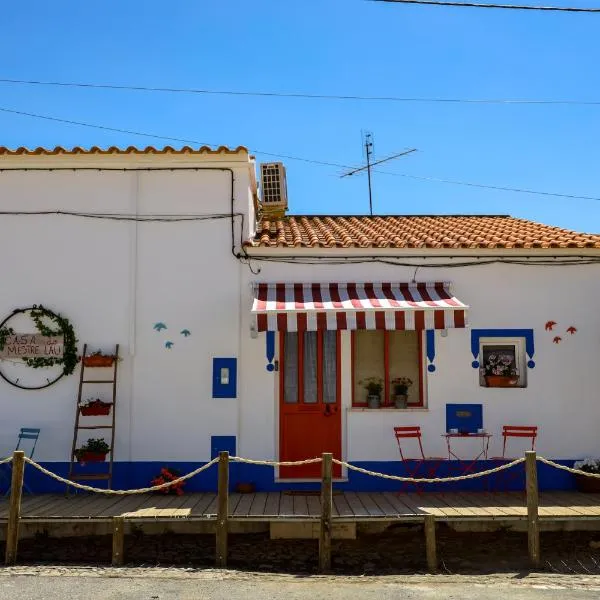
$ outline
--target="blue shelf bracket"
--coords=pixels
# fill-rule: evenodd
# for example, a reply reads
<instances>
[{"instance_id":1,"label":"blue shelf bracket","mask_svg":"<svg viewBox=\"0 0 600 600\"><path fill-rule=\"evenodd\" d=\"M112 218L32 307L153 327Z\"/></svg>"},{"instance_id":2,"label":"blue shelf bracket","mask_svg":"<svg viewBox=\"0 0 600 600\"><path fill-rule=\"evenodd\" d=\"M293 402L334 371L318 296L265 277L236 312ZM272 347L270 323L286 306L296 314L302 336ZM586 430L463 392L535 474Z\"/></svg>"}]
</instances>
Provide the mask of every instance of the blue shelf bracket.
<instances>
[{"instance_id":1,"label":"blue shelf bracket","mask_svg":"<svg viewBox=\"0 0 600 600\"><path fill-rule=\"evenodd\" d=\"M275 355L275 331L266 331L266 355L267 361L266 370L269 372L273 372L275 369L274 361Z\"/></svg>"},{"instance_id":2,"label":"blue shelf bracket","mask_svg":"<svg viewBox=\"0 0 600 600\"><path fill-rule=\"evenodd\" d=\"M534 333L533 329L471 329L471 351L473 358L472 367L476 369L480 367L479 357L480 339L483 338L525 338L526 353L528 357L527 366L530 370L536 367L533 359L534 355Z\"/></svg>"},{"instance_id":3,"label":"blue shelf bracket","mask_svg":"<svg viewBox=\"0 0 600 600\"><path fill-rule=\"evenodd\" d=\"M435 330L426 330L426 355L428 360L428 364L427 368L428 372L433 373L437 369L434 363L435 357Z\"/></svg>"}]
</instances>

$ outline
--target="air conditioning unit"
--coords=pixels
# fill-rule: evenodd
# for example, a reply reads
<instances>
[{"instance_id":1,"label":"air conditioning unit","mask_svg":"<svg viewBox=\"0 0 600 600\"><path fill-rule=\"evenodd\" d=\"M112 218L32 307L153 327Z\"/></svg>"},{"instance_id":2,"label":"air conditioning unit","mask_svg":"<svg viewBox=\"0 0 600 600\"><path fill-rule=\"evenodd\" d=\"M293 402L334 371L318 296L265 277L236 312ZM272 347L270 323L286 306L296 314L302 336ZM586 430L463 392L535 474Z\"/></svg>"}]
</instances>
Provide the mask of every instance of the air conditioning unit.
<instances>
[{"instance_id":1,"label":"air conditioning unit","mask_svg":"<svg viewBox=\"0 0 600 600\"><path fill-rule=\"evenodd\" d=\"M264 163L260 164L261 208L263 215L273 217L283 217L288 207L287 196L286 171L283 163Z\"/></svg>"}]
</instances>

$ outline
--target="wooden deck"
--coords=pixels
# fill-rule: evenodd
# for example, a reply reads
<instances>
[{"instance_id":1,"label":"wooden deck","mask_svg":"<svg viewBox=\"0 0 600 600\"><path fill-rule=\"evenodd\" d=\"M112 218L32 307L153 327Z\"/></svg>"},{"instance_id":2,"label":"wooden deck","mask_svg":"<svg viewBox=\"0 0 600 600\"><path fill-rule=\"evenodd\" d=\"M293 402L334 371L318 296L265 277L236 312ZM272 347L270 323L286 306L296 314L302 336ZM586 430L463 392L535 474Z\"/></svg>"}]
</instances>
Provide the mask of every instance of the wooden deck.
<instances>
[{"instance_id":1,"label":"wooden deck","mask_svg":"<svg viewBox=\"0 0 600 600\"><path fill-rule=\"evenodd\" d=\"M428 493L416 494L335 492L333 498L333 518L338 522L354 522L396 520L409 521L423 521L425 515L434 515L437 521L461 521L526 520L527 511L524 493ZM23 522L71 522L75 521L98 522L122 516L129 520L215 520L217 510L217 496L213 493L192 493L179 496L144 495L124 496L78 495L67 497L60 495L23 496L21 517ZM231 494L229 501L230 521L284 521L319 520L321 508L319 495L276 493ZM600 520L600 494L584 494L573 492L541 493L539 513L540 520ZM8 501L3 498L0 502L0 522L7 521Z\"/></svg>"}]
</instances>

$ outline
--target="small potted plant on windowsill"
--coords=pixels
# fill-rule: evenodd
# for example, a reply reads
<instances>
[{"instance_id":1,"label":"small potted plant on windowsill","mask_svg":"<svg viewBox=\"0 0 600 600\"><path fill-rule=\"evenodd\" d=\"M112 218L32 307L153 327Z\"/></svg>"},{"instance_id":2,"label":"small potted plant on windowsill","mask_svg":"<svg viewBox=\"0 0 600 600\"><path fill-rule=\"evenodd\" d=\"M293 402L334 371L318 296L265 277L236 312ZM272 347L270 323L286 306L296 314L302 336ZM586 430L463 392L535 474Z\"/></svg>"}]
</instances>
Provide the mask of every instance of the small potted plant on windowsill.
<instances>
[{"instance_id":1,"label":"small potted plant on windowsill","mask_svg":"<svg viewBox=\"0 0 600 600\"><path fill-rule=\"evenodd\" d=\"M104 402L99 399L90 399L84 403L80 404L80 412L82 416L106 416L110 414L112 403L108 402Z\"/></svg>"},{"instance_id":2,"label":"small potted plant on windowsill","mask_svg":"<svg viewBox=\"0 0 600 600\"><path fill-rule=\"evenodd\" d=\"M405 376L392 379L391 383L393 387L394 391L395 399L395 407L401 409L406 408L408 399L408 389L413 383L411 379Z\"/></svg>"},{"instance_id":3,"label":"small potted plant on windowsill","mask_svg":"<svg viewBox=\"0 0 600 600\"><path fill-rule=\"evenodd\" d=\"M101 462L105 461L107 453L111 450L103 438L97 439L90 438L86 443L79 448L75 450L75 455L78 461L83 464L87 462Z\"/></svg>"},{"instance_id":4,"label":"small potted plant on windowsill","mask_svg":"<svg viewBox=\"0 0 600 600\"><path fill-rule=\"evenodd\" d=\"M383 389L383 380L379 377L370 377L358 382L367 390L367 404L369 408L379 408L381 403L381 393Z\"/></svg>"},{"instance_id":5,"label":"small potted plant on windowsill","mask_svg":"<svg viewBox=\"0 0 600 600\"><path fill-rule=\"evenodd\" d=\"M99 368L112 366L116 359L115 355L108 354L104 354L101 350L83 357L83 363L85 367Z\"/></svg>"},{"instance_id":6,"label":"small potted plant on windowsill","mask_svg":"<svg viewBox=\"0 0 600 600\"><path fill-rule=\"evenodd\" d=\"M575 483L578 491L586 493L600 493L600 479L579 474L575 474ZM574 463L573 468L587 473L600 474L600 459L588 458Z\"/></svg>"},{"instance_id":7,"label":"small potted plant on windowsill","mask_svg":"<svg viewBox=\"0 0 600 600\"><path fill-rule=\"evenodd\" d=\"M487 387L515 387L519 381L519 375L515 365L514 357L508 354L497 353L493 353L488 356L483 368L484 370L484 375Z\"/></svg>"}]
</instances>

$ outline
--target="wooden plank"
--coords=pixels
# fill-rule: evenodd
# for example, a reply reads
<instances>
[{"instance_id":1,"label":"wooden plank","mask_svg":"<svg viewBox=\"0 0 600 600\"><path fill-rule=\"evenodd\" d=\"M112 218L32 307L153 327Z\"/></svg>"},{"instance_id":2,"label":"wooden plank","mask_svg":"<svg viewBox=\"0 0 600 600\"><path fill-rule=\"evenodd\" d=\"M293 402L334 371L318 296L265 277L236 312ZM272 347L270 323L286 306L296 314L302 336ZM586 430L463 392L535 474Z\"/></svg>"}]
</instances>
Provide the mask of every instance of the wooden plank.
<instances>
[{"instance_id":1,"label":"wooden plank","mask_svg":"<svg viewBox=\"0 0 600 600\"><path fill-rule=\"evenodd\" d=\"M212 500L206 507L204 512L206 517L215 517L217 516L218 504L218 497L217 495L213 495Z\"/></svg>"},{"instance_id":2,"label":"wooden plank","mask_svg":"<svg viewBox=\"0 0 600 600\"><path fill-rule=\"evenodd\" d=\"M283 517L288 516L293 516L293 499L291 495L283 493L280 500L279 516Z\"/></svg>"},{"instance_id":3,"label":"wooden plank","mask_svg":"<svg viewBox=\"0 0 600 600\"><path fill-rule=\"evenodd\" d=\"M409 493L401 495L401 501L411 508L415 514L432 514L438 517L444 517L445 515L444 511L440 509L429 501L424 494Z\"/></svg>"},{"instance_id":4,"label":"wooden plank","mask_svg":"<svg viewBox=\"0 0 600 600\"><path fill-rule=\"evenodd\" d=\"M509 517L526 516L526 508L523 499L517 495L513 496L506 493L485 493L478 497L478 502L496 517L500 518L504 516ZM461 493L462 496L472 495L465 493Z\"/></svg>"},{"instance_id":5,"label":"wooden plank","mask_svg":"<svg viewBox=\"0 0 600 600\"><path fill-rule=\"evenodd\" d=\"M202 493L198 499L196 503L191 510L191 517L207 517L207 510L211 504L215 501L216 495L211 493Z\"/></svg>"},{"instance_id":6,"label":"wooden plank","mask_svg":"<svg viewBox=\"0 0 600 600\"><path fill-rule=\"evenodd\" d=\"M22 517L25 518L33 516L37 516L38 513L43 511L45 506L52 505L56 505L58 501L64 500L64 496L59 496L52 494L44 494L33 501L24 506L22 512Z\"/></svg>"},{"instance_id":7,"label":"wooden plank","mask_svg":"<svg viewBox=\"0 0 600 600\"><path fill-rule=\"evenodd\" d=\"M386 516L384 512L375 501L370 493L364 492L358 494L361 502L365 508L368 512L370 517L381 517Z\"/></svg>"},{"instance_id":8,"label":"wooden plank","mask_svg":"<svg viewBox=\"0 0 600 600\"><path fill-rule=\"evenodd\" d=\"M15 451L13 455L9 506L8 521L6 533L5 565L12 565L16 564L18 542L19 540L19 530L21 510L21 503L25 462L25 455L23 451Z\"/></svg>"},{"instance_id":9,"label":"wooden plank","mask_svg":"<svg viewBox=\"0 0 600 600\"><path fill-rule=\"evenodd\" d=\"M450 503L460 510L461 514L467 517L480 517L492 519L498 518L499 511L492 506L488 506L484 494L460 494L454 492L448 495L449 497L446 501ZM445 494L440 497L445 500Z\"/></svg>"},{"instance_id":10,"label":"wooden plank","mask_svg":"<svg viewBox=\"0 0 600 600\"><path fill-rule=\"evenodd\" d=\"M124 539L125 521L124 517L114 517L113 520L112 554L112 566L121 566L124 562Z\"/></svg>"},{"instance_id":11,"label":"wooden plank","mask_svg":"<svg viewBox=\"0 0 600 600\"><path fill-rule=\"evenodd\" d=\"M308 516L318 518L321 513L321 502L319 497L315 496L308 496L307 499L307 504ZM339 516L334 504L332 507L332 514L334 517Z\"/></svg>"},{"instance_id":12,"label":"wooden plank","mask_svg":"<svg viewBox=\"0 0 600 600\"><path fill-rule=\"evenodd\" d=\"M125 516L132 518L136 518L149 517L154 516L154 513L157 507L157 502L158 498L154 495L146 496L145 501L139 506L137 510L131 512Z\"/></svg>"},{"instance_id":13,"label":"wooden plank","mask_svg":"<svg viewBox=\"0 0 600 600\"><path fill-rule=\"evenodd\" d=\"M248 514L253 517L262 517L264 514L266 504L268 496L267 492L259 492L254 495L250 509Z\"/></svg>"},{"instance_id":14,"label":"wooden plank","mask_svg":"<svg viewBox=\"0 0 600 600\"><path fill-rule=\"evenodd\" d=\"M254 494L240 494L240 499L235 509L235 512L232 511L232 514L236 517L245 517L249 514L254 498Z\"/></svg>"},{"instance_id":15,"label":"wooden plank","mask_svg":"<svg viewBox=\"0 0 600 600\"><path fill-rule=\"evenodd\" d=\"M378 506L385 516L392 517L397 517L398 514L394 505L392 505L382 493L372 493L371 498Z\"/></svg>"},{"instance_id":16,"label":"wooden plank","mask_svg":"<svg viewBox=\"0 0 600 600\"><path fill-rule=\"evenodd\" d=\"M102 506L102 509L95 512L94 516L95 518L119 516L124 510L119 507L128 505L132 503L131 497L123 496L109 496L104 498L105 502Z\"/></svg>"},{"instance_id":17,"label":"wooden plank","mask_svg":"<svg viewBox=\"0 0 600 600\"><path fill-rule=\"evenodd\" d=\"M338 516L343 517L353 516L354 514L346 498L346 494L345 493L336 495L333 498L334 505Z\"/></svg>"},{"instance_id":18,"label":"wooden plank","mask_svg":"<svg viewBox=\"0 0 600 600\"><path fill-rule=\"evenodd\" d=\"M571 516L575 517L596 516L600 516L600 507L575 505L567 498L559 494L555 494L551 492L545 492L541 494L539 511L541 516Z\"/></svg>"},{"instance_id":19,"label":"wooden plank","mask_svg":"<svg viewBox=\"0 0 600 600\"><path fill-rule=\"evenodd\" d=\"M184 496L172 495L170 498L170 502L164 507L156 511L156 518L176 518L181 519L189 516L189 509L181 508L184 503L185 505L186 499Z\"/></svg>"},{"instance_id":20,"label":"wooden plank","mask_svg":"<svg viewBox=\"0 0 600 600\"><path fill-rule=\"evenodd\" d=\"M293 498L293 506L294 516L308 516L309 513L308 508L307 497L303 495L295 495Z\"/></svg>"},{"instance_id":21,"label":"wooden plank","mask_svg":"<svg viewBox=\"0 0 600 600\"><path fill-rule=\"evenodd\" d=\"M389 503L394 509L399 516L416 516L415 511L402 501L403 494L401 494L390 492L386 492L382 494Z\"/></svg>"},{"instance_id":22,"label":"wooden plank","mask_svg":"<svg viewBox=\"0 0 600 600\"><path fill-rule=\"evenodd\" d=\"M274 516L280 514L280 506L281 494L277 492L268 492L267 499L264 510L264 516Z\"/></svg>"},{"instance_id":23,"label":"wooden plank","mask_svg":"<svg viewBox=\"0 0 600 600\"><path fill-rule=\"evenodd\" d=\"M229 515L234 515L239 504L243 496L242 494L238 493L234 493L229 495Z\"/></svg>"},{"instance_id":24,"label":"wooden plank","mask_svg":"<svg viewBox=\"0 0 600 600\"><path fill-rule=\"evenodd\" d=\"M448 494L438 494L433 492L427 493L427 501L440 510L444 512L448 518L464 517L466 513L459 507L452 503L451 497L446 498L445 496L451 496Z\"/></svg>"},{"instance_id":25,"label":"wooden plank","mask_svg":"<svg viewBox=\"0 0 600 600\"><path fill-rule=\"evenodd\" d=\"M346 500L355 517L368 517L369 513L362 503L357 493L353 492L346 492L345 495Z\"/></svg>"}]
</instances>

